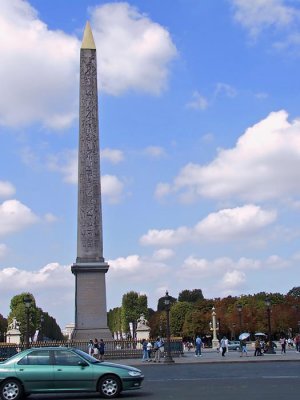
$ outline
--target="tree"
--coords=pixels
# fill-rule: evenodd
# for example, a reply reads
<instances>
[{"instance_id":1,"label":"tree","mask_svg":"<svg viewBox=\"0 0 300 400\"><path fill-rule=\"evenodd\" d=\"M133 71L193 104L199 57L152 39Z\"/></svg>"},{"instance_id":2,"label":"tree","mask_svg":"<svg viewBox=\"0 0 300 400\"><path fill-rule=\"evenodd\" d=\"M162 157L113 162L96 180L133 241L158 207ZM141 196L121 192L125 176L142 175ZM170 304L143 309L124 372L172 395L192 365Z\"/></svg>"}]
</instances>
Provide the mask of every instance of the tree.
<instances>
[{"instance_id":1,"label":"tree","mask_svg":"<svg viewBox=\"0 0 300 400\"><path fill-rule=\"evenodd\" d=\"M201 289L195 289L191 290L183 290L183 291L179 293L178 300L178 301L183 302L196 303L196 302L204 299L204 297Z\"/></svg>"},{"instance_id":2,"label":"tree","mask_svg":"<svg viewBox=\"0 0 300 400\"><path fill-rule=\"evenodd\" d=\"M143 314L147 320L148 314L147 295L141 295L136 292L132 291L123 295L122 302L121 312L122 330L125 333L129 331L129 322L136 323L137 319Z\"/></svg>"},{"instance_id":3,"label":"tree","mask_svg":"<svg viewBox=\"0 0 300 400\"><path fill-rule=\"evenodd\" d=\"M300 287L293 287L287 294L288 296L292 296L297 298L300 299Z\"/></svg>"},{"instance_id":4,"label":"tree","mask_svg":"<svg viewBox=\"0 0 300 400\"><path fill-rule=\"evenodd\" d=\"M10 306L10 312L8 316L8 325L12 322L13 318L16 318L20 325L20 331L23 338L24 339L26 335L27 327L27 312L29 313L29 336L33 337L36 331L41 329L41 316L43 313L44 319L43 325L42 327L44 336L50 339L57 340L62 340L63 336L60 328L56 322L56 320L47 313L43 312L43 310L37 307L34 296L30 293L22 293L15 296L11 299ZM30 297L32 301L28 310L28 311L26 309L24 301L24 297Z\"/></svg>"},{"instance_id":5,"label":"tree","mask_svg":"<svg viewBox=\"0 0 300 400\"><path fill-rule=\"evenodd\" d=\"M4 341L4 334L7 330L7 319L5 318L0 314L0 342Z\"/></svg>"},{"instance_id":6,"label":"tree","mask_svg":"<svg viewBox=\"0 0 300 400\"><path fill-rule=\"evenodd\" d=\"M186 315L194 309L193 305L191 303L184 301L186 302L177 302L173 304L170 310L170 326L171 334L175 336L182 336L182 329L185 321Z\"/></svg>"}]
</instances>

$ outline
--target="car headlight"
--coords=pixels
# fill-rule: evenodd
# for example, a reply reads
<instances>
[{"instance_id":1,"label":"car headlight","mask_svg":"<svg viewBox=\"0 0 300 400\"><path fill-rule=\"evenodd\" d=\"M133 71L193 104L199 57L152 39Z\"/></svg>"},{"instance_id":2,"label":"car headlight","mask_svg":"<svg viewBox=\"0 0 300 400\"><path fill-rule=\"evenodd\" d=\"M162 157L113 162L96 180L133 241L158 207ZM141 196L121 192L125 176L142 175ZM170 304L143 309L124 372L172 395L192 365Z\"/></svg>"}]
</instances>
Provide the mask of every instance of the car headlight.
<instances>
[{"instance_id":1,"label":"car headlight","mask_svg":"<svg viewBox=\"0 0 300 400\"><path fill-rule=\"evenodd\" d=\"M129 375L132 376L140 376L141 374L141 372L137 371L128 371Z\"/></svg>"}]
</instances>

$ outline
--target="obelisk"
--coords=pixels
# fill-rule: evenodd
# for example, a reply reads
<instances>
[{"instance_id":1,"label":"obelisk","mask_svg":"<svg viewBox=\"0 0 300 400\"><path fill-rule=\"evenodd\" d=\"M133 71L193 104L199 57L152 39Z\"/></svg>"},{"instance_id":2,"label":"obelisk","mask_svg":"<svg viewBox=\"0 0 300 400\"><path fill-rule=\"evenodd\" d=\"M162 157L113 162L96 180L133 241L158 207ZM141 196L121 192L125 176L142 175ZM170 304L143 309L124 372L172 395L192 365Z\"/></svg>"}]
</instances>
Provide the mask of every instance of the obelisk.
<instances>
[{"instance_id":1,"label":"obelisk","mask_svg":"<svg viewBox=\"0 0 300 400\"><path fill-rule=\"evenodd\" d=\"M72 272L75 276L75 328L72 336L73 340L83 341L96 338L111 339L112 336L107 326L106 291L105 275L108 270L109 266L105 261L103 255L102 215L101 198L100 165L98 106L96 48L89 22L86 23L80 54L80 97L79 122L78 182L78 210L77 233L77 255L76 262L72 266Z\"/></svg>"}]
</instances>

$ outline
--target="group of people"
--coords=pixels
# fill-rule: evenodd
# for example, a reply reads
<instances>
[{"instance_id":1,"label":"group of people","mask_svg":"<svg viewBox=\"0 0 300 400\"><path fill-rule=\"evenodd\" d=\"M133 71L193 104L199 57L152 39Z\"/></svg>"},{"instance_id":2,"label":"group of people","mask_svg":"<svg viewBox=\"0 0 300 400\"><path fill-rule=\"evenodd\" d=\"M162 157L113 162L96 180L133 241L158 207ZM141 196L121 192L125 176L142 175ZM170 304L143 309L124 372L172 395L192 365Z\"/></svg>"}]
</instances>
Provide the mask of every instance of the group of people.
<instances>
[{"instance_id":1,"label":"group of people","mask_svg":"<svg viewBox=\"0 0 300 400\"><path fill-rule=\"evenodd\" d=\"M159 336L153 344L150 340L143 339L142 342L142 347L143 353L142 360L146 362L156 362L160 363L161 357L164 351L164 343L163 341Z\"/></svg>"},{"instance_id":2,"label":"group of people","mask_svg":"<svg viewBox=\"0 0 300 400\"><path fill-rule=\"evenodd\" d=\"M88 347L88 351L89 355L90 355L101 361L103 361L104 360L105 346L103 339L98 340L96 337L94 340L90 339L89 342Z\"/></svg>"}]
</instances>

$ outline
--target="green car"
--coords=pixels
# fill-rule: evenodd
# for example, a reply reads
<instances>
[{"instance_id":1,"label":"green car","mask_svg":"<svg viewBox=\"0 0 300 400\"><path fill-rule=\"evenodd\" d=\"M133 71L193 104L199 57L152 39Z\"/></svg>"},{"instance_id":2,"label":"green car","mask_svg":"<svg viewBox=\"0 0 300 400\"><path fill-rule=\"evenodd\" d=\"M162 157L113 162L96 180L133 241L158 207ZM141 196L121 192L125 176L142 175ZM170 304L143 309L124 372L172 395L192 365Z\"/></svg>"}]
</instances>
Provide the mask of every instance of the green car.
<instances>
[{"instance_id":1,"label":"green car","mask_svg":"<svg viewBox=\"0 0 300 400\"><path fill-rule=\"evenodd\" d=\"M118 396L121 391L140 388L144 377L139 369L133 367L95 360L95 358L80 350L75 348L59 347L44 347L27 349L0 363L0 398L3 400L20 400L24 395L39 393L94 392L98 392L103 398L113 398Z\"/></svg>"}]
</instances>

